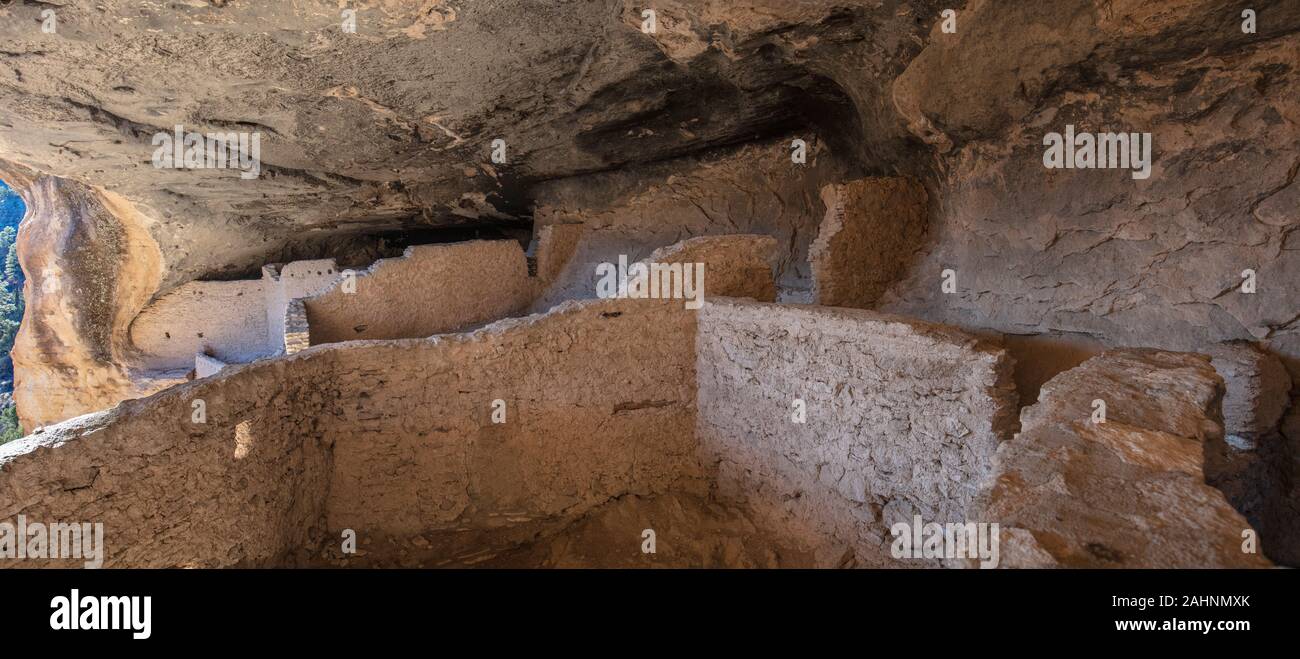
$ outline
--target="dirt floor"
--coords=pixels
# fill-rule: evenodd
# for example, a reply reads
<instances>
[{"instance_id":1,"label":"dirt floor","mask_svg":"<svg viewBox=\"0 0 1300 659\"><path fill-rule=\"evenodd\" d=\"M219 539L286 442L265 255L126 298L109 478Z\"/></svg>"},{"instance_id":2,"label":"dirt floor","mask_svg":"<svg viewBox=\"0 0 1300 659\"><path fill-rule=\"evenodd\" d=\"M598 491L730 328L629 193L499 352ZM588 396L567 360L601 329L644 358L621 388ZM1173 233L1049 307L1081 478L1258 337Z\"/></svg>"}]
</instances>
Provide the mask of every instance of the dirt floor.
<instances>
[{"instance_id":1,"label":"dirt floor","mask_svg":"<svg viewBox=\"0 0 1300 659\"><path fill-rule=\"evenodd\" d=\"M501 568L623 568L692 567L732 568L757 567L812 567L813 553L758 527L742 510L690 495L674 494L650 497L624 496L601 506L566 526L545 528L517 542L485 542L482 533L439 532L399 539L387 538L361 544L355 554L345 555L336 541L301 562L308 567ZM646 529L654 532L654 554L644 551Z\"/></svg>"}]
</instances>

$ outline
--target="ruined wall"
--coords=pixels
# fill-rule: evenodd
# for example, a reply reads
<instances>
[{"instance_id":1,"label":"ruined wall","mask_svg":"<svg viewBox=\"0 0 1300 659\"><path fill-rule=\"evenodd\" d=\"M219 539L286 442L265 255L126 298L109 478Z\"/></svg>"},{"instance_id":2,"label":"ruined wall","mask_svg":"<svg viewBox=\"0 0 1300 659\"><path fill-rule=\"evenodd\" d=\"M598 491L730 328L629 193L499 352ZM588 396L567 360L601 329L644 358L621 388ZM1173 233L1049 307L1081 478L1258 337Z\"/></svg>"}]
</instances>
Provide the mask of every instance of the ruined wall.
<instances>
[{"instance_id":1,"label":"ruined wall","mask_svg":"<svg viewBox=\"0 0 1300 659\"><path fill-rule=\"evenodd\" d=\"M283 324L283 344L285 354L294 354L310 346L310 330L303 298L297 298L290 301L286 309Z\"/></svg>"},{"instance_id":2,"label":"ruined wall","mask_svg":"<svg viewBox=\"0 0 1300 659\"><path fill-rule=\"evenodd\" d=\"M349 293L336 284L327 291L304 300L313 345L351 340L425 337L495 320L521 311L531 300L535 291L528 274L524 253L516 241L504 240L409 246L401 258L381 259L355 277L355 292Z\"/></svg>"},{"instance_id":3,"label":"ruined wall","mask_svg":"<svg viewBox=\"0 0 1300 659\"><path fill-rule=\"evenodd\" d=\"M828 184L821 189L821 198L827 212L807 253L813 281L813 302L819 305L870 308L911 261L921 246L927 219L927 192L916 180L900 177L880 177L853 180L842 184Z\"/></svg>"},{"instance_id":4,"label":"ruined wall","mask_svg":"<svg viewBox=\"0 0 1300 659\"><path fill-rule=\"evenodd\" d=\"M616 172L549 181L532 191L537 201L535 220L539 226L580 224L583 230L571 259L556 277L556 283L538 303L541 309L564 300L595 296L595 264L616 261L622 253L632 262L644 259L656 249L699 235L758 234L773 236L781 247L775 261L779 288L806 295L811 285L806 253L823 215L818 193L822 184L838 175L825 147L814 140L809 143L807 164L792 164L788 139L744 147L703 159L683 159Z\"/></svg>"},{"instance_id":5,"label":"ruined wall","mask_svg":"<svg viewBox=\"0 0 1300 659\"><path fill-rule=\"evenodd\" d=\"M516 525L527 538L529 522L573 516L625 493L647 494L691 488L700 475L694 450L694 318L679 305L646 300L569 302L547 315L501 321L472 334L440 337L430 340L340 347L340 398L327 526L332 531L351 527L364 534L405 535L428 529L490 529ZM504 401L505 423L492 423L493 400Z\"/></svg>"},{"instance_id":6,"label":"ruined wall","mask_svg":"<svg viewBox=\"0 0 1300 659\"><path fill-rule=\"evenodd\" d=\"M1219 406L1224 386L1205 357L1189 354L1123 350L1104 353L1052 379L1043 387L1038 403L1022 411L1022 431L999 447L994 474L976 505L978 520L1001 524L1003 567L1262 567L1270 564L1260 553L1242 553L1243 533L1251 527L1217 489L1206 484L1205 461L1206 445L1223 438ZM1094 422L1095 399L1106 402L1104 423Z\"/></svg>"},{"instance_id":7,"label":"ruined wall","mask_svg":"<svg viewBox=\"0 0 1300 659\"><path fill-rule=\"evenodd\" d=\"M366 542L377 536L454 529L479 531L492 538L531 537L538 522L561 522L622 494L701 490L694 446L693 318L677 305L641 300L572 302L550 315L503 321L471 334L389 342L361 342L310 349L290 357L225 368L217 374L105 412L75 419L0 447L0 519L103 522L108 566L269 565L291 560L294 551L350 527ZM492 400L506 401L506 424L491 424ZM194 401L203 400L206 422L194 423Z\"/></svg>"},{"instance_id":8,"label":"ruined wall","mask_svg":"<svg viewBox=\"0 0 1300 659\"><path fill-rule=\"evenodd\" d=\"M1206 358L1166 353L1109 353L1048 382L1015 441L1005 442L1015 404L1006 351L952 329L866 311L714 299L698 312L684 311L679 301L599 300L566 303L546 315L504 320L469 334L320 346L284 358L225 368L214 376L80 418L0 447L0 519L104 522L108 566L295 564L355 530L362 548L396 538L456 564L470 564L503 548L537 541L608 502L668 493L704 496L753 517L757 534L775 533L821 566L888 566L887 529L897 521L988 521L1003 524L1003 565L1177 566L1267 565L1266 559L1238 551L1246 522L1205 479L1203 447L1223 434L1216 413L1222 386ZM1107 423L1088 425L1093 398L1109 400ZM803 399L805 423L796 423L794 399ZM195 402L201 400L206 419L196 423Z\"/></svg>"},{"instance_id":9,"label":"ruined wall","mask_svg":"<svg viewBox=\"0 0 1300 659\"><path fill-rule=\"evenodd\" d=\"M1009 362L1004 352L951 329L865 311L765 304L715 299L700 311L697 340L698 408L697 433L707 465L715 470L719 495L745 503L783 526L803 530L810 542L835 541L817 548L819 561L834 566L851 549L858 564L878 565L887 560L880 547L891 523L921 515L929 522L964 521L966 505L977 491L1000 437L1007 436L1015 405ZM796 398L805 402L806 423L795 423Z\"/></svg>"},{"instance_id":10,"label":"ruined wall","mask_svg":"<svg viewBox=\"0 0 1300 659\"><path fill-rule=\"evenodd\" d=\"M195 281L186 283L151 303L132 321L130 332L132 345L144 355L140 361L145 368L166 369L188 368L192 364L196 353L207 352L226 362L247 362L270 354L267 327L267 291L263 280L238 281Z\"/></svg>"},{"instance_id":11,"label":"ruined wall","mask_svg":"<svg viewBox=\"0 0 1300 659\"><path fill-rule=\"evenodd\" d=\"M549 285L561 272L576 250L584 229L582 224L549 224L537 227L527 253L530 275L536 277L540 285Z\"/></svg>"},{"instance_id":12,"label":"ruined wall","mask_svg":"<svg viewBox=\"0 0 1300 659\"><path fill-rule=\"evenodd\" d=\"M286 327L285 322L287 309L292 300L313 295L324 290L338 278L338 268L334 258L293 262L281 265L270 265L263 268L263 279L266 283L267 293L267 302L265 309L270 347L273 354L285 350Z\"/></svg>"},{"instance_id":13,"label":"ruined wall","mask_svg":"<svg viewBox=\"0 0 1300 659\"><path fill-rule=\"evenodd\" d=\"M130 332L133 347L141 354L136 365L146 369L175 369L192 367L195 354L206 352L228 363L242 363L281 353L285 347L285 318L291 300L318 292L338 277L338 268L333 258L269 265L263 268L263 277L257 280L213 281L193 281L185 283L150 303L132 322Z\"/></svg>"},{"instance_id":14,"label":"ruined wall","mask_svg":"<svg viewBox=\"0 0 1300 659\"><path fill-rule=\"evenodd\" d=\"M766 302L775 302L777 295L774 273L774 267L779 257L777 241L770 236L750 235L725 235L721 236L703 236L686 240L656 250L646 259L647 263L661 263L704 264L704 280L695 284L702 290L706 299L711 296L744 297Z\"/></svg>"},{"instance_id":15,"label":"ruined wall","mask_svg":"<svg viewBox=\"0 0 1300 659\"><path fill-rule=\"evenodd\" d=\"M127 401L112 410L74 419L0 448L0 519L25 515L29 521L103 523L106 567L259 566L274 564L307 541L321 517L329 476L329 447L326 435L332 398L329 356L311 360L281 360L228 369L215 377L182 385L145 399ZM206 423L194 423L194 402L202 399Z\"/></svg>"}]
</instances>

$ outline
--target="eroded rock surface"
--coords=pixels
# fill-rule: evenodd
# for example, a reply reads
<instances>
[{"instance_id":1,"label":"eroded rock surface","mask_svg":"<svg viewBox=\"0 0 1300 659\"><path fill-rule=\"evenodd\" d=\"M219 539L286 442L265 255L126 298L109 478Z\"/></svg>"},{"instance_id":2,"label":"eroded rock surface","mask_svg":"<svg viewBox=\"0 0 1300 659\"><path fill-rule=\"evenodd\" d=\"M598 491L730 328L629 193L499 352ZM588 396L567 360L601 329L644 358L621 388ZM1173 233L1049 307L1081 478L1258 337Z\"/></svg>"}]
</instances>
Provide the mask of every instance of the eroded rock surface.
<instances>
[{"instance_id":1,"label":"eroded rock surface","mask_svg":"<svg viewBox=\"0 0 1300 659\"><path fill-rule=\"evenodd\" d=\"M23 425L29 431L40 425L111 407L119 400L148 394L177 382L184 374L135 374L136 355L129 338L129 325L154 292L162 275L162 255L148 233L149 220L116 194L49 177L40 177L27 185L29 215L20 228L18 238L20 262L27 279L24 287L25 313L12 353L15 369L15 399Z\"/></svg>"},{"instance_id":2,"label":"eroded rock surface","mask_svg":"<svg viewBox=\"0 0 1300 659\"><path fill-rule=\"evenodd\" d=\"M1300 36L1300 7L1292 2L1260 3L1255 8L1265 19L1256 34L1242 34L1239 5L1218 0L1184 0L1174 3L1068 0L1057 3L974 1L960 14L957 34L935 34L894 84L894 100L916 134L944 154L930 249L881 302L885 309L963 326L1021 334L1061 333L1120 345L1199 351L1223 340L1260 340L1286 360L1300 360L1300 253L1297 249L1296 172L1300 165ZM1150 178L1136 181L1123 169L1043 169L1044 136L1070 125L1086 131L1150 131L1154 150ZM938 274L948 267L956 272L957 293L944 294ZM1244 269L1257 273L1256 293L1242 291Z\"/></svg>"},{"instance_id":3,"label":"eroded rock surface","mask_svg":"<svg viewBox=\"0 0 1300 659\"><path fill-rule=\"evenodd\" d=\"M1113 351L1094 358L1046 383L1037 403L1023 410L1021 432L998 448L993 475L977 506L977 518L1002 525L1005 567L1260 567L1272 564L1261 553L1243 552L1243 543L1256 532L1217 489L1206 484L1205 455L1209 444L1223 437L1218 405L1224 388L1207 360L1198 356L1152 351ZM1095 416L1100 408L1093 401L1103 401L1105 418Z\"/></svg>"}]
</instances>

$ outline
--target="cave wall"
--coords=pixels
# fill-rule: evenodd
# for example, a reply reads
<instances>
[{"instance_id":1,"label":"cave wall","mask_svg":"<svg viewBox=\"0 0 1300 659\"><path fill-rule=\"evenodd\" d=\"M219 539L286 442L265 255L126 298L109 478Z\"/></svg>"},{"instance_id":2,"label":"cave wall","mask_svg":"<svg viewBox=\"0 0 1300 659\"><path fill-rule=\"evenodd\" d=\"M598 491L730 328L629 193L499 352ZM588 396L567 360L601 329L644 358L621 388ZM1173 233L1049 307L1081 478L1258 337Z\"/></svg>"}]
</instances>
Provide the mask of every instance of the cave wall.
<instances>
[{"instance_id":1,"label":"cave wall","mask_svg":"<svg viewBox=\"0 0 1300 659\"><path fill-rule=\"evenodd\" d=\"M819 563L835 566L849 549L860 564L880 566L890 561L885 538L891 524L920 515L928 522L966 521L968 506L988 472L999 441L1008 437L1016 406L1009 360L1002 349L947 328L866 311L714 300L699 312L696 365L699 381L697 433L706 464L714 471L720 497L743 502L779 525L801 529L817 547ZM803 400L805 423L796 423L795 399Z\"/></svg>"},{"instance_id":2,"label":"cave wall","mask_svg":"<svg viewBox=\"0 0 1300 659\"><path fill-rule=\"evenodd\" d=\"M1060 3L974 2L962 13L959 33L934 37L894 84L894 100L917 134L942 153L929 243L912 269L891 287L879 307L957 325L1025 335L1044 334L1123 345L1198 351L1223 340L1257 341L1294 365L1299 357L1300 257L1293 232L1298 225L1296 171L1300 163L1300 36L1300 8L1293 3L1259 3L1260 34L1242 34L1239 8L1231 3L1191 0L1156 7L1147 3L1070 0ZM1135 131L1152 133L1153 161L1150 178L1136 180L1122 169L1045 169L1043 136L1070 124L1084 132ZM939 274L946 268L956 272L957 292L944 294ZM1241 292L1245 268L1258 272L1258 293Z\"/></svg>"},{"instance_id":3,"label":"cave wall","mask_svg":"<svg viewBox=\"0 0 1300 659\"><path fill-rule=\"evenodd\" d=\"M868 6L831 0L663 1L655 6L664 30L650 35L640 30L642 6L630 0L575 2L372 2L356 3L356 33L344 32L336 0L142 4L133 0L104 0L91 5L60 3L57 39L40 32L42 5L18 2L1 8L0 35L8 45L0 89L0 155L42 172L111 189L156 216L153 239L166 247L165 289L199 278L248 272L264 263L302 259L308 247L353 236L357 230L447 227L525 214L511 204L529 183L665 160L768 136L821 119L823 106L834 106L835 115L856 116L851 101L862 101L869 125L905 134L875 113L890 102L880 91L922 46L919 36L938 12L938 0ZM232 170L155 169L151 137L179 125L196 132L259 132L261 136L261 172L251 180ZM499 137L509 144L506 162L490 162L491 142ZM806 115L801 100L826 100ZM846 121L843 141L862 132Z\"/></svg>"},{"instance_id":4,"label":"cave wall","mask_svg":"<svg viewBox=\"0 0 1300 659\"><path fill-rule=\"evenodd\" d=\"M1300 226L1300 101L1300 6L1293 2L1256 2L1257 33L1242 33L1242 6L1221 0L1181 0L1171 3L1067 1L1050 3L973 1L959 14L957 34L932 33L926 46L892 84L893 105L912 133L936 153L927 241L907 271L890 286L877 308L980 331L1004 332L1022 371L1017 374L1024 403L1033 402L1042 383L1107 348L1127 346L1214 353L1231 343L1249 344L1282 360L1294 383L1300 376L1300 259L1295 230ZM1257 450L1232 453L1207 474L1262 531L1272 558L1293 564L1300 531L1300 443L1271 426ZM1126 169L1049 169L1044 166L1045 135L1068 127L1084 132L1150 132L1153 154L1149 178L1136 178ZM1242 290L1246 270L1254 271L1255 293ZM1257 392L1252 404L1278 395L1275 386ZM943 291L944 270L955 275L956 291ZM1296 386L1292 384L1291 410L1297 409Z\"/></svg>"}]
</instances>

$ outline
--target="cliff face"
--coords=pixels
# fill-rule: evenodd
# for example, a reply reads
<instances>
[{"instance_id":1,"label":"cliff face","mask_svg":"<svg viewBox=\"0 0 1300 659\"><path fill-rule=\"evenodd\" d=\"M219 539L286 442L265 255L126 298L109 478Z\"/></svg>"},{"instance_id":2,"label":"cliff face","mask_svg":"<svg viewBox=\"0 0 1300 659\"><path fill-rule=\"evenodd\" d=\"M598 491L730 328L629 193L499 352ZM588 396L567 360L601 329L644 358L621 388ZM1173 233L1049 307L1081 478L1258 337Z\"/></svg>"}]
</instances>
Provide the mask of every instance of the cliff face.
<instances>
[{"instance_id":1,"label":"cliff face","mask_svg":"<svg viewBox=\"0 0 1300 659\"><path fill-rule=\"evenodd\" d=\"M1300 366L1300 244L1296 240L1300 158L1299 6L1292 2L1258 7L1259 33L1242 34L1240 11L1227 3L1188 1L1154 5L1142 2L971 3L958 34L932 41L894 84L894 98L915 132L942 153L940 208L933 219L933 243L916 269L893 287L887 308L1017 334L1058 333L1122 344L1197 350L1224 339L1260 341ZM1149 132L1153 154L1147 179L1124 169L1044 169L1044 135L1064 133L1069 125L1078 133ZM944 267L956 271L958 293L946 296L932 281ZM1254 292L1243 291L1245 270L1254 272Z\"/></svg>"},{"instance_id":2,"label":"cliff face","mask_svg":"<svg viewBox=\"0 0 1300 659\"><path fill-rule=\"evenodd\" d=\"M157 288L162 274L162 256L147 230L148 221L120 196L51 177L40 177L24 187L30 210L18 234L19 261L27 277L24 292L26 311L12 353L15 365L15 399L25 430L114 405L121 400L151 393L175 380L135 377L131 373L135 360L127 335L129 325Z\"/></svg>"}]
</instances>

